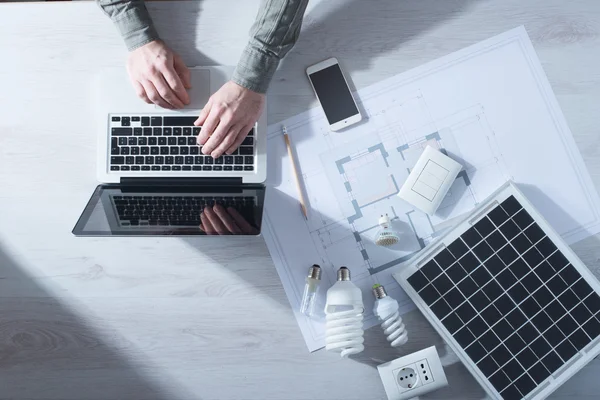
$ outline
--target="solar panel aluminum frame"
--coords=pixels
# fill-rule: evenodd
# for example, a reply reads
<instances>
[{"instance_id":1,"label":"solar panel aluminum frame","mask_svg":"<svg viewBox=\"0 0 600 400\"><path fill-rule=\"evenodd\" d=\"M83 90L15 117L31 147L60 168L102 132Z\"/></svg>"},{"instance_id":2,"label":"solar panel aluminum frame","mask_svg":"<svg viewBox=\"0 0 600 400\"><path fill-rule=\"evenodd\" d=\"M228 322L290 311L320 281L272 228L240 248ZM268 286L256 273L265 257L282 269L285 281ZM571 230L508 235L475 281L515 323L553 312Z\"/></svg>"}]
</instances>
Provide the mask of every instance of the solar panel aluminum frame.
<instances>
[{"instance_id":1,"label":"solar panel aluminum frame","mask_svg":"<svg viewBox=\"0 0 600 400\"><path fill-rule=\"evenodd\" d=\"M410 284L407 279L429 261L439 254L449 244L461 236L466 231L487 215L487 213L512 195L516 198L577 271L596 293L600 293L600 284L596 278L558 234L527 199L514 183L509 181L484 201L466 218L450 230L429 245L414 259L401 270L393 275L400 285L415 303L422 313L458 356L469 371L481 385L491 398L502 400L502 396L492 385L484 374L469 357L463 348L441 322ZM553 373L523 398L529 400L544 399L553 392L600 353L600 338L596 338Z\"/></svg>"}]
</instances>

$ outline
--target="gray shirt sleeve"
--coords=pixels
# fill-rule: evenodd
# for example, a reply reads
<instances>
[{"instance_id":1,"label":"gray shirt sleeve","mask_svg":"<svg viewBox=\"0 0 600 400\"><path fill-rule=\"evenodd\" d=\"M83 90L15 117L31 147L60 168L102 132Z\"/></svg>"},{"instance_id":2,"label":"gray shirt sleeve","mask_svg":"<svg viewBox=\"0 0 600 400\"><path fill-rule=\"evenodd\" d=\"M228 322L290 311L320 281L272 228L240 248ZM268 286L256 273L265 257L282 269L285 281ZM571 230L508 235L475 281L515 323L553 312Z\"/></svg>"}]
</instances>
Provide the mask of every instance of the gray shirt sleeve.
<instances>
[{"instance_id":1,"label":"gray shirt sleeve","mask_svg":"<svg viewBox=\"0 0 600 400\"><path fill-rule=\"evenodd\" d=\"M291 50L299 36L304 14L309 0L263 0L260 10L250 32L250 41L244 50L233 75L232 80L238 84L251 90L261 93L265 93L281 59Z\"/></svg>"},{"instance_id":2,"label":"gray shirt sleeve","mask_svg":"<svg viewBox=\"0 0 600 400\"><path fill-rule=\"evenodd\" d=\"M242 86L259 93L265 93L281 59L289 52L296 42L299 36L303 18L309 0L263 0L260 10L251 29L249 42L245 48L233 75L232 80ZM124 39L129 52L159 38L143 0L95 0L104 12L108 15L119 30Z\"/></svg>"},{"instance_id":3,"label":"gray shirt sleeve","mask_svg":"<svg viewBox=\"0 0 600 400\"><path fill-rule=\"evenodd\" d=\"M109 16L120 32L129 51L134 50L150 42L160 38L154 26L143 0L95 0L105 14Z\"/></svg>"}]
</instances>

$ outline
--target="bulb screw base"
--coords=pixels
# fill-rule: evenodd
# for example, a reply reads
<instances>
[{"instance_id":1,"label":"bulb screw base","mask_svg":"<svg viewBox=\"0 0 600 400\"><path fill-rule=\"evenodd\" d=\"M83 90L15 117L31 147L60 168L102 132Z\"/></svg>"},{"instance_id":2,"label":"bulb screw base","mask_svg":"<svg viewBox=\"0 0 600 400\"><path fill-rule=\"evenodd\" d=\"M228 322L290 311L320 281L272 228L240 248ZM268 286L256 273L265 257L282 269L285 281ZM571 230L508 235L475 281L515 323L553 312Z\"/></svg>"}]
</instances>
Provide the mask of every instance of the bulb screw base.
<instances>
[{"instance_id":1,"label":"bulb screw base","mask_svg":"<svg viewBox=\"0 0 600 400\"><path fill-rule=\"evenodd\" d=\"M376 299L381 299L387 296L386 290L385 290L384 286L383 286L379 284L375 284L372 289L374 295Z\"/></svg>"},{"instance_id":2,"label":"bulb screw base","mask_svg":"<svg viewBox=\"0 0 600 400\"><path fill-rule=\"evenodd\" d=\"M321 280L321 275L322 271L320 266L316 264L315 264L309 268L308 277L309 278L315 279L317 280Z\"/></svg>"},{"instance_id":3,"label":"bulb screw base","mask_svg":"<svg viewBox=\"0 0 600 400\"><path fill-rule=\"evenodd\" d=\"M347 267L343 266L337 271L337 280L340 281L350 281L351 279L350 271Z\"/></svg>"}]
</instances>

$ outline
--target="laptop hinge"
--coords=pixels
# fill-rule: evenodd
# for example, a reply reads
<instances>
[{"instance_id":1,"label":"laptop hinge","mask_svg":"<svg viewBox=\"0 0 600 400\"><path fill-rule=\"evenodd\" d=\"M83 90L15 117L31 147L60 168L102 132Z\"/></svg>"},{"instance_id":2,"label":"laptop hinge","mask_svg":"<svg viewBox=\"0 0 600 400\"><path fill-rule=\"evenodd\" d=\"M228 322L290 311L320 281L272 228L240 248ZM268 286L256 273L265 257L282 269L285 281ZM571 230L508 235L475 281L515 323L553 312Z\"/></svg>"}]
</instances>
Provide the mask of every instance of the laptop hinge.
<instances>
[{"instance_id":1,"label":"laptop hinge","mask_svg":"<svg viewBox=\"0 0 600 400\"><path fill-rule=\"evenodd\" d=\"M143 177L139 178L123 177L119 179L121 184L131 186L238 186L242 185L243 181L241 177L237 177L201 178L197 177L191 178L169 177Z\"/></svg>"}]
</instances>

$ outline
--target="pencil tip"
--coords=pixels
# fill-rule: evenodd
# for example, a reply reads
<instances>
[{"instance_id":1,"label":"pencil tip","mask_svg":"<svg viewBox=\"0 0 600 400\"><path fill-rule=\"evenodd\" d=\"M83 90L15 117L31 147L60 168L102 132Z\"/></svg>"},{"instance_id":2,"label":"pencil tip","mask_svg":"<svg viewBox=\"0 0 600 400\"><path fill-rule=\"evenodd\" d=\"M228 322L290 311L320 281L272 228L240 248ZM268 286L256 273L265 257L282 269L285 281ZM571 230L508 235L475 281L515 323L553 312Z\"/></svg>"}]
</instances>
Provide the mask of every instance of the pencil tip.
<instances>
[{"instance_id":1,"label":"pencil tip","mask_svg":"<svg viewBox=\"0 0 600 400\"><path fill-rule=\"evenodd\" d=\"M302 204L300 204L301 212L303 216L306 219L304 220L308 220L307 212L305 208Z\"/></svg>"}]
</instances>

